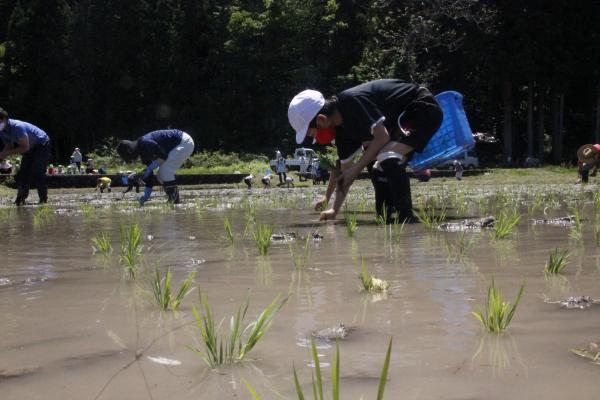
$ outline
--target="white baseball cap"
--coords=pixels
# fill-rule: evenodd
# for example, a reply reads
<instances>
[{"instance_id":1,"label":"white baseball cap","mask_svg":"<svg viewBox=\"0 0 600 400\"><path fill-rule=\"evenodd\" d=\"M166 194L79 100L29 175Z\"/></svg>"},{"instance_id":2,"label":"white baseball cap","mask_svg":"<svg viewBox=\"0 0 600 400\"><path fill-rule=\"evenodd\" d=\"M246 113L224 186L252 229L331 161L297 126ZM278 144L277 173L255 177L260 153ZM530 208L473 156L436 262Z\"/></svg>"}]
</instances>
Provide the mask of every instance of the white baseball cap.
<instances>
[{"instance_id":1,"label":"white baseball cap","mask_svg":"<svg viewBox=\"0 0 600 400\"><path fill-rule=\"evenodd\" d=\"M309 125L313 118L316 116L323 106L325 102L323 95L319 92L314 90L304 90L295 96L290 103L288 110L288 120L296 132L296 142L299 144L303 142L306 136Z\"/></svg>"}]
</instances>

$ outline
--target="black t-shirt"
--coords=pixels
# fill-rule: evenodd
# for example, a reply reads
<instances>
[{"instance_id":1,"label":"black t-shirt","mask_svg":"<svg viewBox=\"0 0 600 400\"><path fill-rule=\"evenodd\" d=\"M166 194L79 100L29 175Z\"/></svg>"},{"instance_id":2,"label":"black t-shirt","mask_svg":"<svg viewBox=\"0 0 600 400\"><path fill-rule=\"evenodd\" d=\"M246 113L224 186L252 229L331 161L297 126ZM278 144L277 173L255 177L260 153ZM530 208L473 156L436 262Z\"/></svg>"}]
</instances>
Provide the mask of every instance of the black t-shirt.
<instances>
[{"instance_id":1,"label":"black t-shirt","mask_svg":"<svg viewBox=\"0 0 600 400\"><path fill-rule=\"evenodd\" d=\"M362 143L344 134L344 128L341 126L336 127L336 133L335 144L337 151L339 160L345 162L354 155L357 151L361 149Z\"/></svg>"},{"instance_id":2,"label":"black t-shirt","mask_svg":"<svg viewBox=\"0 0 600 400\"><path fill-rule=\"evenodd\" d=\"M158 158L166 160L170 151L181 143L183 131L175 129L170 129L166 130L161 130L150 132L138 139L137 150L143 163L147 165Z\"/></svg>"},{"instance_id":3,"label":"black t-shirt","mask_svg":"<svg viewBox=\"0 0 600 400\"><path fill-rule=\"evenodd\" d=\"M417 96L419 85L401 80L395 79L383 79L365 83L341 92L338 96L339 101L338 108L343 120L343 141L347 143L372 140L372 127L383 119L384 125L390 134L396 129L398 117ZM336 144L340 137L340 133L336 133Z\"/></svg>"}]
</instances>

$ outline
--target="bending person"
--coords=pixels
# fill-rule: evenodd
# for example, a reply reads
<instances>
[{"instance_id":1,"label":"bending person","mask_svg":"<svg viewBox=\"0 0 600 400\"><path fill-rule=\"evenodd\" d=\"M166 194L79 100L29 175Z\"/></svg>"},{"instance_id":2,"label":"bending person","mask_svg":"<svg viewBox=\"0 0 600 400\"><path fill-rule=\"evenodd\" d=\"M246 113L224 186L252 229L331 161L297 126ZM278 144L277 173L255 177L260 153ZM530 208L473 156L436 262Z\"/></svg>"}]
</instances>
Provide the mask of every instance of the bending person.
<instances>
[{"instance_id":1,"label":"bending person","mask_svg":"<svg viewBox=\"0 0 600 400\"><path fill-rule=\"evenodd\" d=\"M406 186L406 165L414 151L421 152L439 127L444 116L440 106L430 92L417 84L395 79L383 79L369 82L346 90L326 100L320 92L313 90L306 90L293 97L288 110L288 118L296 133L296 141L301 144L307 135L315 137L317 130L332 127L343 127L342 131L336 132L336 145L360 142L366 147L363 156L354 164L342 164L342 170L338 177L335 200L332 208L322 212L319 219L325 220L335 218L344 201L350 186L363 169L372 162L377 160L390 185L394 187ZM391 195L395 197L394 204L403 203L401 190L393 190Z\"/></svg>"},{"instance_id":2,"label":"bending person","mask_svg":"<svg viewBox=\"0 0 600 400\"><path fill-rule=\"evenodd\" d=\"M22 156L21 165L16 175L17 191L17 196L14 203L18 206L24 205L29 193L30 185L36 185L40 204L46 203L48 199L48 190L46 182L46 172L51 156L51 143L47 134L39 128L29 123L13 119L9 119L8 113L0 107L0 138L4 143L4 149L0 153L0 160L3 160L12 155L21 154Z\"/></svg>"},{"instance_id":3,"label":"bending person","mask_svg":"<svg viewBox=\"0 0 600 400\"><path fill-rule=\"evenodd\" d=\"M153 188L147 184L153 178L154 169L159 168L156 178L163 187L168 198L168 202L179 203L180 199L175 179L175 173L194 151L194 141L187 133L174 129L153 131L133 141L125 140L120 141L117 147L118 154L127 162L132 162L139 157L147 167L140 177L147 185L143 196L139 198L141 206L149 199Z\"/></svg>"}]
</instances>

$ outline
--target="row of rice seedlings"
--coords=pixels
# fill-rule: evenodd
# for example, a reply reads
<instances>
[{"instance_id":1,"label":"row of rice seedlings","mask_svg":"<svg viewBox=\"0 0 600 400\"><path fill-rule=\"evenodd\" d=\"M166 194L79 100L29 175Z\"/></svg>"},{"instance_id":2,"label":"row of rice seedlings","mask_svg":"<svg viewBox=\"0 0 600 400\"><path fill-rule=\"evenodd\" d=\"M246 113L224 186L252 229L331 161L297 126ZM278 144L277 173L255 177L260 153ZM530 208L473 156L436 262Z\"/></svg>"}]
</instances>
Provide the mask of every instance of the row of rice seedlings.
<instances>
[{"instance_id":1,"label":"row of rice seedlings","mask_svg":"<svg viewBox=\"0 0 600 400\"><path fill-rule=\"evenodd\" d=\"M177 294L173 296L171 289L171 284L172 274L170 269L167 269L165 276L162 278L157 268L155 271L155 275L151 283L152 291L153 289L154 298L160 309L164 311L171 310L175 311L179 307L185 296L187 296L193 289L191 286L196 275L196 271L190 272L180 288L177 292Z\"/></svg>"},{"instance_id":2,"label":"row of rice seedlings","mask_svg":"<svg viewBox=\"0 0 600 400\"><path fill-rule=\"evenodd\" d=\"M511 307L511 303L504 301L500 289L496 288L493 277L490 285L488 286L486 295L482 307L478 306L472 313L480 322L484 328L491 332L499 333L505 330L510 323L513 317L522 296L526 282L523 282L517 295Z\"/></svg>"},{"instance_id":3,"label":"row of rice seedlings","mask_svg":"<svg viewBox=\"0 0 600 400\"><path fill-rule=\"evenodd\" d=\"M111 241L111 237L109 233L101 232L100 234L91 238L90 241L93 253L100 253L106 255L112 253L113 249Z\"/></svg>"},{"instance_id":4,"label":"row of rice seedlings","mask_svg":"<svg viewBox=\"0 0 600 400\"><path fill-rule=\"evenodd\" d=\"M387 291L390 285L389 282L375 277L367 271L365 260L361 256L361 270L358 274L359 281L361 282L361 289L362 289L368 292L382 292Z\"/></svg>"},{"instance_id":5,"label":"row of rice seedlings","mask_svg":"<svg viewBox=\"0 0 600 400\"><path fill-rule=\"evenodd\" d=\"M520 220L520 215L517 210L508 211L507 209L503 209L498 215L493 227L493 234L496 239L504 239L509 235Z\"/></svg>"},{"instance_id":6,"label":"row of rice seedlings","mask_svg":"<svg viewBox=\"0 0 600 400\"><path fill-rule=\"evenodd\" d=\"M242 361L246 356L256 345L269 329L275 316L287 301L287 297L282 300L279 294L261 313L256 319L243 328L244 321L249 305L249 298L244 305L239 307L237 313L230 318L229 331L225 334L220 332L223 320L216 327L208 300L205 294L200 293L200 302L203 312L202 317L193 304L192 309L204 348L204 351L191 346L187 347L201 358L212 368L223 364Z\"/></svg>"},{"instance_id":7,"label":"row of rice seedlings","mask_svg":"<svg viewBox=\"0 0 600 400\"><path fill-rule=\"evenodd\" d=\"M583 233L583 225L581 220L581 216L578 208L574 207L572 210L572 216L573 224L570 231L569 236L572 240L579 241L582 239Z\"/></svg>"},{"instance_id":8,"label":"row of rice seedlings","mask_svg":"<svg viewBox=\"0 0 600 400\"><path fill-rule=\"evenodd\" d=\"M448 252L451 257L458 258L462 258L466 256L466 255L478 240L478 236L474 235L467 236L466 232L464 231L457 234L456 239L453 243L449 242L446 235L446 247Z\"/></svg>"},{"instance_id":9,"label":"row of rice seedlings","mask_svg":"<svg viewBox=\"0 0 600 400\"><path fill-rule=\"evenodd\" d=\"M569 250L563 250L556 248L550 253L548 261L545 266L544 271L549 274L559 274L566 268L568 260L569 254Z\"/></svg>"},{"instance_id":10,"label":"row of rice seedlings","mask_svg":"<svg viewBox=\"0 0 600 400\"><path fill-rule=\"evenodd\" d=\"M320 361L314 339L311 339L311 354L313 359L314 371L312 374L312 391L314 400L324 400L324 396L323 379ZM332 363L331 380L331 398L334 400L339 400L341 391L340 380L340 356L339 343L336 341L336 352ZM391 356L392 342L390 338L383 366L379 379L377 395L376 400L382 400L384 397L385 386L386 384ZM303 391L300 384L295 366L293 366L294 383L297 397L300 400L304 400L306 396ZM247 381L243 381L251 394L254 400L261 400L262 398Z\"/></svg>"},{"instance_id":11,"label":"row of rice seedlings","mask_svg":"<svg viewBox=\"0 0 600 400\"><path fill-rule=\"evenodd\" d=\"M358 226L356 214L355 212L351 213L349 212L345 212L344 215L344 221L348 235L349 235L351 238L358 229Z\"/></svg>"},{"instance_id":12,"label":"row of rice seedlings","mask_svg":"<svg viewBox=\"0 0 600 400\"><path fill-rule=\"evenodd\" d=\"M597 188L593 193L592 199L593 198L594 209L596 213L596 214L600 213L600 188Z\"/></svg>"},{"instance_id":13,"label":"row of rice seedlings","mask_svg":"<svg viewBox=\"0 0 600 400\"><path fill-rule=\"evenodd\" d=\"M124 268L129 278L134 279L137 277L138 271L138 265L142 257L142 231L138 224L132 224L126 229L122 224L120 228L121 236L121 252L120 261Z\"/></svg>"},{"instance_id":14,"label":"row of rice seedlings","mask_svg":"<svg viewBox=\"0 0 600 400\"><path fill-rule=\"evenodd\" d=\"M254 240L257 248L260 255L267 255L269 247L271 246L271 237L273 232L273 228L271 225L263 224L256 224L254 228L253 235Z\"/></svg>"},{"instance_id":15,"label":"row of rice seedlings","mask_svg":"<svg viewBox=\"0 0 600 400\"><path fill-rule=\"evenodd\" d=\"M433 198L429 201L425 201L425 204L417 210L416 215L417 219L428 229L436 229L440 223L446 220L446 207L443 202L439 202L436 198Z\"/></svg>"},{"instance_id":16,"label":"row of rice seedlings","mask_svg":"<svg viewBox=\"0 0 600 400\"><path fill-rule=\"evenodd\" d=\"M310 246L311 232L308 232L305 239L303 244L303 248L300 248L299 241L295 240L288 242L288 246L290 253L291 257L296 268L301 268L306 266L310 260Z\"/></svg>"},{"instance_id":17,"label":"row of rice seedlings","mask_svg":"<svg viewBox=\"0 0 600 400\"><path fill-rule=\"evenodd\" d=\"M229 218L225 218L223 223L224 227L225 234L224 239L226 241L231 245L233 246L235 241L235 235L234 235L232 226L231 222Z\"/></svg>"}]
</instances>

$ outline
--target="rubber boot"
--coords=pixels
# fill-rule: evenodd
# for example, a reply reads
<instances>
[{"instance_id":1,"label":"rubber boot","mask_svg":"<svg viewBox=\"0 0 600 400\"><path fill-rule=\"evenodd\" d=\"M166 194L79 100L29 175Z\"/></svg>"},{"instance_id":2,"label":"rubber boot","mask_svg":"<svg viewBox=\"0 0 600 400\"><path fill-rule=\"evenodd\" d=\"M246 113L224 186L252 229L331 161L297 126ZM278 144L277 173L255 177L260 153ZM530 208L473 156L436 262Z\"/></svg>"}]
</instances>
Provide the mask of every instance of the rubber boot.
<instances>
[{"instance_id":1,"label":"rubber boot","mask_svg":"<svg viewBox=\"0 0 600 400\"><path fill-rule=\"evenodd\" d=\"M174 181L169 181L171 182L165 182L163 185L164 190L167 195L168 200L167 200L169 203L178 204L180 203L180 199L178 190L177 186Z\"/></svg>"},{"instance_id":2,"label":"rubber boot","mask_svg":"<svg viewBox=\"0 0 600 400\"><path fill-rule=\"evenodd\" d=\"M39 200L39 204L46 204L48 200L48 190L47 186L41 186L37 189Z\"/></svg>"},{"instance_id":3,"label":"rubber boot","mask_svg":"<svg viewBox=\"0 0 600 400\"><path fill-rule=\"evenodd\" d=\"M18 188L17 196L15 200L15 205L17 206L21 206L25 205L25 201L27 198L29 194L29 188L23 186Z\"/></svg>"}]
</instances>

